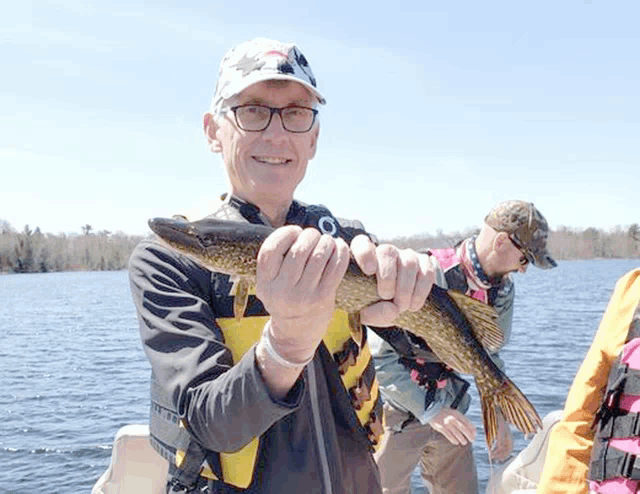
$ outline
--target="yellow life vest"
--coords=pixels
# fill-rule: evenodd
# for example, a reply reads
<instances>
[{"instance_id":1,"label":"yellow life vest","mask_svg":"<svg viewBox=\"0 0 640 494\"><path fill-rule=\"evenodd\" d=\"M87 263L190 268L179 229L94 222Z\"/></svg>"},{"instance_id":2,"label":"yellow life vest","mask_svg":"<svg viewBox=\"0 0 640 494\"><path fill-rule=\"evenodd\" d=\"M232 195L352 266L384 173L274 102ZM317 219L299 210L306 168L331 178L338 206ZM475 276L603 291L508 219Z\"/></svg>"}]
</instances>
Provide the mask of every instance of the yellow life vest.
<instances>
[{"instance_id":1,"label":"yellow life vest","mask_svg":"<svg viewBox=\"0 0 640 494\"><path fill-rule=\"evenodd\" d=\"M152 442L155 449L176 466L178 470L197 471L204 477L225 482L241 488L246 488L252 481L260 438L255 438L238 451L231 453L219 452L220 476L216 475L210 465L203 461L205 455L204 451L189 452L195 447L183 422L174 411L167 399L159 400L157 396L163 392L156 388L155 394L152 386L152 418L151 422ZM374 448L378 445L382 432L382 417L377 379L373 378L367 379L364 372L373 365L369 348L366 342L366 333L364 327L360 333L353 336L349 328L348 315L344 311L336 310L323 341L339 367L343 386L349 391L358 421L365 429ZM238 362L247 351L260 339L261 333L269 316L249 316L238 320L233 317L217 318L216 321L223 332L226 346L231 350L233 362Z\"/></svg>"},{"instance_id":2,"label":"yellow life vest","mask_svg":"<svg viewBox=\"0 0 640 494\"><path fill-rule=\"evenodd\" d=\"M221 318L216 320L223 332L226 344L231 350L234 362L238 361L260 338L262 330L270 316L246 317L239 322L232 318ZM223 480L238 487L247 487L252 480L259 440L255 437L251 442L235 453L220 453ZM348 315L343 311L336 311L333 317L326 335L323 340L329 351L333 355L340 352L349 342L351 338L348 321ZM358 401L357 391L366 367L371 359L371 355L368 347L365 343L351 365L345 367L346 372L341 375L345 388L350 391L354 401ZM371 416L378 397L378 382L374 379L371 387L364 399L359 395L361 404L354 406L358 418L363 427L370 427ZM218 479L210 471L202 474L211 478ZM377 445L380 436L378 433L373 442Z\"/></svg>"}]
</instances>

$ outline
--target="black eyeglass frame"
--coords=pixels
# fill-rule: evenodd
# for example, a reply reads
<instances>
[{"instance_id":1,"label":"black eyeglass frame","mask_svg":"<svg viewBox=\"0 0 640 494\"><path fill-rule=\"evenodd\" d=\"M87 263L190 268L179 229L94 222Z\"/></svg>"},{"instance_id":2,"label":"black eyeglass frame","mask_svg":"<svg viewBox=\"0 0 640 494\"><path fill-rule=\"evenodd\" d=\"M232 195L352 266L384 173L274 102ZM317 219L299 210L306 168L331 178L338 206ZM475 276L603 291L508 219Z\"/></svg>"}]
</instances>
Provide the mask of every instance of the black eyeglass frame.
<instances>
[{"instance_id":1,"label":"black eyeglass frame","mask_svg":"<svg viewBox=\"0 0 640 494\"><path fill-rule=\"evenodd\" d=\"M524 258L524 262L520 258L520 264L521 266L525 266L530 263L534 265L533 258L523 246L515 239L510 235L508 237L512 243L522 254Z\"/></svg>"},{"instance_id":2,"label":"black eyeglass frame","mask_svg":"<svg viewBox=\"0 0 640 494\"><path fill-rule=\"evenodd\" d=\"M319 111L317 109L296 105L279 108L276 108L265 105L253 104L243 104L228 108L233 112L235 121L239 128L247 132L262 132L268 128L272 121L274 113L278 113L280 117L283 128L288 132L299 134L306 133L312 129ZM247 129L242 126L237 115L237 110L246 107L259 107L268 109L270 112L269 118L263 128L259 129ZM304 109L312 112L312 119L309 127L305 130L292 130L288 129L282 114L282 110L288 110L291 109Z\"/></svg>"}]
</instances>

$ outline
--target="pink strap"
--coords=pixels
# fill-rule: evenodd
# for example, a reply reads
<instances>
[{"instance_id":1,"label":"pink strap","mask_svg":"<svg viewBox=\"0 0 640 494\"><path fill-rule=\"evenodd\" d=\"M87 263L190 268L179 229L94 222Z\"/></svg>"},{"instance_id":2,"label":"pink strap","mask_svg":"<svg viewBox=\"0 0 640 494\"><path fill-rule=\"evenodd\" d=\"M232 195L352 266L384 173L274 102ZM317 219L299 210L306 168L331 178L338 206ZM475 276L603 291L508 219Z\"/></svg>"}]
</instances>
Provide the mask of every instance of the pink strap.
<instances>
[{"instance_id":1,"label":"pink strap","mask_svg":"<svg viewBox=\"0 0 640 494\"><path fill-rule=\"evenodd\" d=\"M631 412L640 412L640 396L632 395L624 395L620 397L620 409L627 410Z\"/></svg>"},{"instance_id":2,"label":"pink strap","mask_svg":"<svg viewBox=\"0 0 640 494\"><path fill-rule=\"evenodd\" d=\"M640 369L640 338L634 338L624 345L622 352L621 359L622 363L629 365L629 367L636 370Z\"/></svg>"},{"instance_id":3,"label":"pink strap","mask_svg":"<svg viewBox=\"0 0 640 494\"><path fill-rule=\"evenodd\" d=\"M640 453L640 438L634 438L612 438L608 441L610 446L622 451L634 454Z\"/></svg>"},{"instance_id":4,"label":"pink strap","mask_svg":"<svg viewBox=\"0 0 640 494\"><path fill-rule=\"evenodd\" d=\"M621 355L621 363L626 364L631 368L636 370L640 369L640 338L635 338L624 345ZM640 412L640 396L630 395L624 395L620 397L620 408L626 410L633 412Z\"/></svg>"},{"instance_id":5,"label":"pink strap","mask_svg":"<svg viewBox=\"0 0 640 494\"><path fill-rule=\"evenodd\" d=\"M591 491L601 494L633 494L638 493L639 481L629 479L617 478L615 479L608 480L600 482L589 481L589 487Z\"/></svg>"},{"instance_id":6,"label":"pink strap","mask_svg":"<svg viewBox=\"0 0 640 494\"><path fill-rule=\"evenodd\" d=\"M484 303L488 303L488 292L485 290L479 290L477 291L471 290L470 296Z\"/></svg>"},{"instance_id":7,"label":"pink strap","mask_svg":"<svg viewBox=\"0 0 640 494\"><path fill-rule=\"evenodd\" d=\"M437 260L440 265L441 269L446 272L449 268L455 264L458 264L460 261L455 248L445 248L441 249L431 249L431 253Z\"/></svg>"}]
</instances>

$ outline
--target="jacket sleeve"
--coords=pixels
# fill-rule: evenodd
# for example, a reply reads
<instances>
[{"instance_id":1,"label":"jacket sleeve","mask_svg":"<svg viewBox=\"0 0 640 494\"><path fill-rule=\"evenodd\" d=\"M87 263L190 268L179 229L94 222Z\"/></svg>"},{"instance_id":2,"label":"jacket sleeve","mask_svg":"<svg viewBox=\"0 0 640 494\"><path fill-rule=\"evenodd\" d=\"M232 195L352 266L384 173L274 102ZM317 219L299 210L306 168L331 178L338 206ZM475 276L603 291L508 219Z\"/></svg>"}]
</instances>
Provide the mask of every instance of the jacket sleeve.
<instances>
[{"instance_id":1,"label":"jacket sleeve","mask_svg":"<svg viewBox=\"0 0 640 494\"><path fill-rule=\"evenodd\" d=\"M234 452L265 432L273 423L290 413L299 405L304 388L303 377L298 381L283 403L272 399L255 361L255 345L234 365L229 348L225 346L221 330L216 324L211 292L211 272L196 265L193 261L156 242L144 241L134 250L129 263L129 274L133 299L137 310L143 347L158 382L166 388L180 416L186 420L189 430L204 447L219 452Z\"/></svg>"},{"instance_id":2,"label":"jacket sleeve","mask_svg":"<svg viewBox=\"0 0 640 494\"><path fill-rule=\"evenodd\" d=\"M591 426L607 385L609 372L614 361L624 346L629 328L640 300L640 269L636 269L619 280L593 341L575 377L568 394L561 421L554 426L551 433L545 463L537 491L539 493L588 493L587 476L593 440L594 432Z\"/></svg>"},{"instance_id":3,"label":"jacket sleeve","mask_svg":"<svg viewBox=\"0 0 640 494\"><path fill-rule=\"evenodd\" d=\"M425 411L426 390L410 379L410 375L406 367L399 362L399 355L391 346L373 331L368 330L368 343L373 356L376 373L383 399L395 407L405 412L410 413L417 417L421 417Z\"/></svg>"}]
</instances>

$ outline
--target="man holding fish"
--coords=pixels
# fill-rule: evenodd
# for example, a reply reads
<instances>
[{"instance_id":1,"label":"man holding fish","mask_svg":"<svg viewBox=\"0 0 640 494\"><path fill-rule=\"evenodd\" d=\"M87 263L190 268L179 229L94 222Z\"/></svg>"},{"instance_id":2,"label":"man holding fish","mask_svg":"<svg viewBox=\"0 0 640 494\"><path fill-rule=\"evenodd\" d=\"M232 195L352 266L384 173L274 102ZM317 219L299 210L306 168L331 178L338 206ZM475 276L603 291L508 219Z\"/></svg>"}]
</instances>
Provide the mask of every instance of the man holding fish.
<instances>
[{"instance_id":1,"label":"man holding fish","mask_svg":"<svg viewBox=\"0 0 640 494\"><path fill-rule=\"evenodd\" d=\"M526 433L535 431L542 422L529 401L492 361L483 347L493 347L502 341L493 310L480 301L434 286L434 261L426 255L388 245L376 245L359 222L339 219L323 206L305 205L293 197L316 150L319 134L318 105L325 102L306 59L295 45L266 39L257 39L238 45L223 58L211 110L204 115L204 129L211 151L221 155L231 186L219 210L199 221L155 219L148 224L160 238L141 242L130 259L130 279L143 345L152 368L150 433L153 447L170 461L168 492L258 492L262 493L311 492L368 494L381 492L380 477L372 455L383 432L382 404L365 326L386 327L394 325L420 335L449 366L475 376L485 411L485 430L490 442L497 433L496 415L501 409L506 419Z\"/></svg>"},{"instance_id":2,"label":"man holding fish","mask_svg":"<svg viewBox=\"0 0 640 494\"><path fill-rule=\"evenodd\" d=\"M390 325L399 313L421 309L430 291L435 271L427 256L373 242L359 222L337 219L323 206L309 206L294 200L294 193L316 151L319 133L318 106L325 103L306 59L295 45L266 39L257 39L238 45L224 57L210 111L204 115L204 129L211 152L221 154L231 186L214 218L276 227L258 251L255 290L239 279L210 271L158 241L142 241L130 259L130 278L144 349L152 365L152 407L150 427L153 447L171 462L167 492L251 492L272 493L297 492L354 493L368 494L381 492L379 476L372 454L382 433L382 410L363 324ZM376 276L379 302L360 311L360 322L335 309L336 290L348 267L351 255L366 274Z\"/></svg>"}]
</instances>

